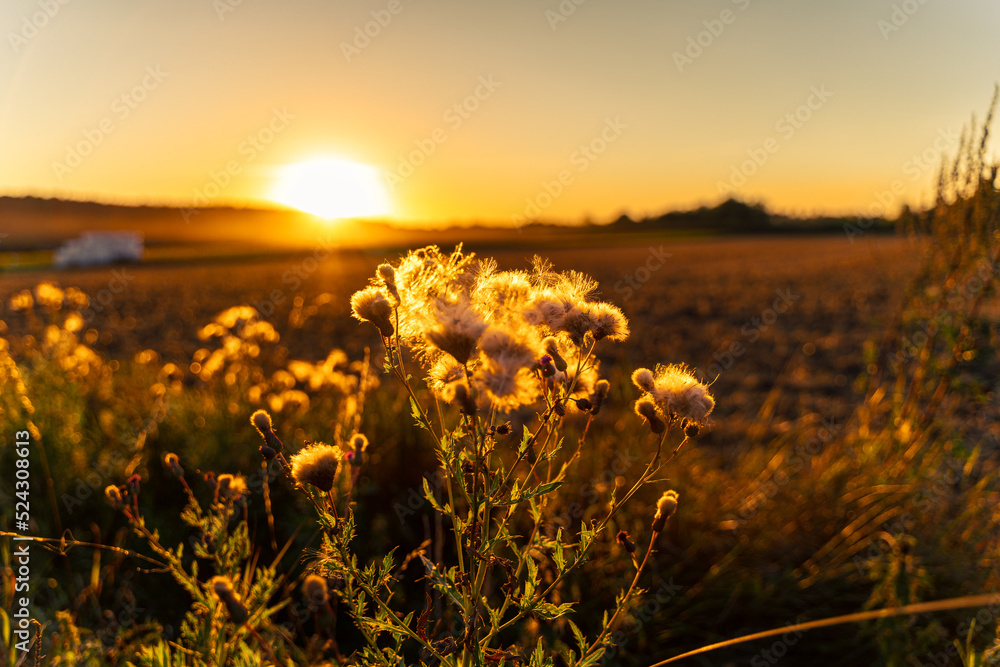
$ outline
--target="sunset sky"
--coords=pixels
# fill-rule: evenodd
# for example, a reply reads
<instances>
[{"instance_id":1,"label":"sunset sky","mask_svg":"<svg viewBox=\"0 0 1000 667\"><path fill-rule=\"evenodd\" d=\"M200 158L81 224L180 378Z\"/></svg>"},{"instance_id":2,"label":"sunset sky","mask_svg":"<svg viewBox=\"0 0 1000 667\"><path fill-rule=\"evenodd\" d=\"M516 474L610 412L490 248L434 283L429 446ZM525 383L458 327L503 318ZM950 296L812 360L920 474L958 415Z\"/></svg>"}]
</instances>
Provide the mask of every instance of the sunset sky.
<instances>
[{"instance_id":1,"label":"sunset sky","mask_svg":"<svg viewBox=\"0 0 1000 667\"><path fill-rule=\"evenodd\" d=\"M836 2L713 0L709 2L578 0L470 2L426 0L343 2L252 0L5 0L0 9L0 193L187 205L268 201L283 167L320 157L367 164L388 191L387 211L401 221L513 221L519 216L566 220L608 220L624 212L637 216L719 202L727 191L780 212L856 214L882 199L891 209L928 200L942 151L954 153L962 125L986 110L1000 72L1000 4L978 0L842 0Z\"/></svg>"}]
</instances>

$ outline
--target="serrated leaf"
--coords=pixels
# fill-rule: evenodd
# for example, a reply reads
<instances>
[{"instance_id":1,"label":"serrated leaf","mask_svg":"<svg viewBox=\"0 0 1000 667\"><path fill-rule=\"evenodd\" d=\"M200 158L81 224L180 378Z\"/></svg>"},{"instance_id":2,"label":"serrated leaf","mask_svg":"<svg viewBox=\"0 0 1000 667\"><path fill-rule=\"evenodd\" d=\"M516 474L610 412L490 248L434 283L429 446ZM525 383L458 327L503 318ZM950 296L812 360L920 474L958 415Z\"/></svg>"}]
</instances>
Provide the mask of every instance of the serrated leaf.
<instances>
[{"instance_id":1,"label":"serrated leaf","mask_svg":"<svg viewBox=\"0 0 1000 667\"><path fill-rule=\"evenodd\" d=\"M490 497L494 496L497 492L500 486L501 482L506 476L506 472L502 462L498 462L498 467L493 473L493 480L489 494Z\"/></svg>"},{"instance_id":2,"label":"serrated leaf","mask_svg":"<svg viewBox=\"0 0 1000 667\"><path fill-rule=\"evenodd\" d=\"M450 570L446 579L432 562L422 554L418 555L434 588L450 598L453 603L460 607L464 604L460 593L455 585L453 573Z\"/></svg>"},{"instance_id":3,"label":"serrated leaf","mask_svg":"<svg viewBox=\"0 0 1000 667\"><path fill-rule=\"evenodd\" d=\"M534 560L530 555L525 555L526 563L528 572L525 584L524 592L523 596L526 600L530 600L534 595L537 588L538 578L537 565Z\"/></svg>"},{"instance_id":4,"label":"serrated leaf","mask_svg":"<svg viewBox=\"0 0 1000 667\"><path fill-rule=\"evenodd\" d=\"M582 632L578 627L571 619L567 619L567 623L569 624L582 656L585 652L588 646L586 639Z\"/></svg>"},{"instance_id":5,"label":"serrated leaf","mask_svg":"<svg viewBox=\"0 0 1000 667\"><path fill-rule=\"evenodd\" d=\"M528 507L529 514L535 524L541 523L541 509L536 499L529 499L529 509Z\"/></svg>"},{"instance_id":6,"label":"serrated leaf","mask_svg":"<svg viewBox=\"0 0 1000 667\"><path fill-rule=\"evenodd\" d=\"M531 667L542 667L544 659L544 650L542 638L540 636L532 655L530 663Z\"/></svg>"},{"instance_id":7,"label":"serrated leaf","mask_svg":"<svg viewBox=\"0 0 1000 667\"><path fill-rule=\"evenodd\" d=\"M560 528L557 532L554 549L553 558L554 561L560 574L565 570L565 559L562 541L562 529Z\"/></svg>"},{"instance_id":8,"label":"serrated leaf","mask_svg":"<svg viewBox=\"0 0 1000 667\"><path fill-rule=\"evenodd\" d=\"M429 426L423 417L419 407L415 400L410 396L411 413L414 418L417 425L427 430L430 430Z\"/></svg>"},{"instance_id":9,"label":"serrated leaf","mask_svg":"<svg viewBox=\"0 0 1000 667\"><path fill-rule=\"evenodd\" d=\"M482 599L483 606L484 605L489 613L491 625L491 630L497 628L501 625L501 621L498 610L489 605L487 600L484 596Z\"/></svg>"},{"instance_id":10,"label":"serrated leaf","mask_svg":"<svg viewBox=\"0 0 1000 667\"><path fill-rule=\"evenodd\" d=\"M519 454L523 454L527 450L528 446L532 439L532 435L526 423L523 427L523 433L518 452Z\"/></svg>"},{"instance_id":11,"label":"serrated leaf","mask_svg":"<svg viewBox=\"0 0 1000 667\"><path fill-rule=\"evenodd\" d=\"M592 667L595 665L599 664L605 653L606 649L603 647L598 649L584 660L578 663L577 667Z\"/></svg>"},{"instance_id":12,"label":"serrated leaf","mask_svg":"<svg viewBox=\"0 0 1000 667\"><path fill-rule=\"evenodd\" d=\"M581 521L580 540L580 551L583 552L588 548L595 538L595 532L588 526L586 522Z\"/></svg>"},{"instance_id":13,"label":"serrated leaf","mask_svg":"<svg viewBox=\"0 0 1000 667\"><path fill-rule=\"evenodd\" d=\"M395 565L393 557L395 549L393 549L384 557L379 575L379 585L382 586L386 585L392 578L392 571Z\"/></svg>"},{"instance_id":14,"label":"serrated leaf","mask_svg":"<svg viewBox=\"0 0 1000 667\"><path fill-rule=\"evenodd\" d=\"M433 491L430 487L429 480L425 477L422 479L423 485L424 496L436 511L441 513L445 513L444 508L439 503L435 497Z\"/></svg>"},{"instance_id":15,"label":"serrated leaf","mask_svg":"<svg viewBox=\"0 0 1000 667\"><path fill-rule=\"evenodd\" d=\"M537 565L533 558L529 555L526 555L526 565L528 572L528 578L532 580L537 581Z\"/></svg>"},{"instance_id":16,"label":"serrated leaf","mask_svg":"<svg viewBox=\"0 0 1000 667\"><path fill-rule=\"evenodd\" d=\"M558 605L545 602L540 602L534 607L533 611L536 615L545 620L552 620L560 617L572 611L572 603L565 603Z\"/></svg>"},{"instance_id":17,"label":"serrated leaf","mask_svg":"<svg viewBox=\"0 0 1000 667\"><path fill-rule=\"evenodd\" d=\"M516 487L515 481L515 488L512 488L511 497L509 500L497 502L497 506L507 506L516 504L551 492L563 484L563 481L553 481L555 482L545 483L540 485L534 489L524 492L520 492Z\"/></svg>"}]
</instances>

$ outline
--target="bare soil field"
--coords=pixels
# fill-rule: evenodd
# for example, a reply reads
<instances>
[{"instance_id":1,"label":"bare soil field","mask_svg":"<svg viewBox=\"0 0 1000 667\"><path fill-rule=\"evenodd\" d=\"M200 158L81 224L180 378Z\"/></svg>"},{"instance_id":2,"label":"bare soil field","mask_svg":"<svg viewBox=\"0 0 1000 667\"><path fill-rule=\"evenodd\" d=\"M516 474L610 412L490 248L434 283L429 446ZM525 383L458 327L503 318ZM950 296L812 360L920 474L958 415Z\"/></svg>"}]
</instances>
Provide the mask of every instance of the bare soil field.
<instances>
[{"instance_id":1,"label":"bare soil field","mask_svg":"<svg viewBox=\"0 0 1000 667\"><path fill-rule=\"evenodd\" d=\"M620 306L630 320L633 334L615 353L635 364L688 362L709 380L720 399L715 417L720 427L703 440L707 443L738 445L749 439L763 441L800 420L843 420L853 408L852 386L864 366L864 342L877 338L880 324L892 317L905 285L917 267L920 251L911 240L870 234L853 241L841 236L711 238L692 240L647 237L641 246L629 237L610 239L612 247L573 247L537 249L558 270L579 270L599 280L602 297ZM100 333L96 347L113 358L125 359L153 347L165 361L186 362L201 344L196 331L228 306L252 304L275 325L291 358L320 360L335 346L355 355L378 341L350 317L349 295L364 286L380 261L397 259L393 251L326 251L318 253L239 260L210 260L63 271L29 271L0 274L0 294L10 295L46 280L83 289L92 299L88 325ZM467 250L494 257L502 268L528 267L536 250L530 247L483 248L468 245ZM21 320L4 299L0 316L15 333ZM290 333L289 320L299 302L308 322ZM751 426L764 409L766 428ZM604 364L615 364L617 357L604 356Z\"/></svg>"}]
</instances>

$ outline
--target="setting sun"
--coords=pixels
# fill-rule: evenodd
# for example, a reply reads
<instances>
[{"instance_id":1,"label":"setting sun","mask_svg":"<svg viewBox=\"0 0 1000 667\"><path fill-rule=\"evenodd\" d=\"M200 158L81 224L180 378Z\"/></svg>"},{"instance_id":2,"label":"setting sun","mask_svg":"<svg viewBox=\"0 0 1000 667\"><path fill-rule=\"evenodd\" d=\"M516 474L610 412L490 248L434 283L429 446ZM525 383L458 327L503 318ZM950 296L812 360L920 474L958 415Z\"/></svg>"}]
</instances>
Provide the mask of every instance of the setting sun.
<instances>
[{"instance_id":1,"label":"setting sun","mask_svg":"<svg viewBox=\"0 0 1000 667\"><path fill-rule=\"evenodd\" d=\"M323 158L286 166L281 169L277 184L269 197L274 201L306 212L327 220L352 217L365 217L385 215L391 212L388 196L382 183L377 169L368 165L334 158Z\"/></svg>"}]
</instances>

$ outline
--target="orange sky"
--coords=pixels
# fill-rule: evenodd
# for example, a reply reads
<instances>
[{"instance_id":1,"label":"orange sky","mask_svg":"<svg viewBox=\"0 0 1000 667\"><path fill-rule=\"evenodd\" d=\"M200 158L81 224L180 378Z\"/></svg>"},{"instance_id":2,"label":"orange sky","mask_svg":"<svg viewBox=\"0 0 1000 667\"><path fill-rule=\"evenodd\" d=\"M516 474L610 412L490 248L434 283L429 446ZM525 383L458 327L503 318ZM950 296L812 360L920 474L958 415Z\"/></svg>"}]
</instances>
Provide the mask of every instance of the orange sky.
<instances>
[{"instance_id":1,"label":"orange sky","mask_svg":"<svg viewBox=\"0 0 1000 667\"><path fill-rule=\"evenodd\" d=\"M0 12L4 43L0 52L0 193L176 203L229 203L266 199L282 166L328 155L374 166L389 187L393 215L401 220L509 222L524 217L607 220L625 211L635 216L718 202L729 191L786 213L856 213L882 200L891 208L927 200L941 155L957 148L957 133L973 112L984 112L1000 73L1000 5L969 0L846 0L833 3L746 0L672 1L559 0L464 3L435 0L377 0L348 3L260 0L176 0L171 2L6 0Z\"/></svg>"}]
</instances>

